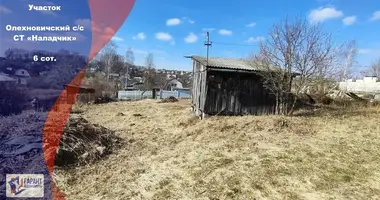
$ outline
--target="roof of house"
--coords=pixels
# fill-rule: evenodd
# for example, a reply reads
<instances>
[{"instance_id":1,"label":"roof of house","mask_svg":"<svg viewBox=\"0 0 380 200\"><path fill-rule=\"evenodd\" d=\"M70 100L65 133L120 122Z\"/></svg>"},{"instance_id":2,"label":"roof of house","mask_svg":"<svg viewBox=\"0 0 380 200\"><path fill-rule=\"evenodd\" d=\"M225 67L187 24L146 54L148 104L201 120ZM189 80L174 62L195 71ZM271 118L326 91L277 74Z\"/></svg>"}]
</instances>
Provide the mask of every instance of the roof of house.
<instances>
[{"instance_id":1,"label":"roof of house","mask_svg":"<svg viewBox=\"0 0 380 200\"><path fill-rule=\"evenodd\" d=\"M213 57L209 57L208 60L208 65L207 62L207 57L199 56L191 56L191 58L199 62L205 66L209 67L225 69L245 70L250 71L255 71L260 70L259 68L252 65L245 59L241 58L237 59L238 58L227 58Z\"/></svg>"},{"instance_id":2,"label":"roof of house","mask_svg":"<svg viewBox=\"0 0 380 200\"><path fill-rule=\"evenodd\" d=\"M180 81L176 78L170 78L172 79L168 79L167 82L169 83L173 83L174 82L179 83L177 82L181 83L181 81Z\"/></svg>"},{"instance_id":3,"label":"roof of house","mask_svg":"<svg viewBox=\"0 0 380 200\"><path fill-rule=\"evenodd\" d=\"M0 82L16 82L17 80L4 73L0 72Z\"/></svg>"},{"instance_id":4,"label":"roof of house","mask_svg":"<svg viewBox=\"0 0 380 200\"><path fill-rule=\"evenodd\" d=\"M63 86L70 87L71 87L83 89L88 89L92 90L95 88L93 88L88 85L84 84L80 84L80 85L76 83L69 83L71 84L66 84Z\"/></svg>"},{"instance_id":5,"label":"roof of house","mask_svg":"<svg viewBox=\"0 0 380 200\"><path fill-rule=\"evenodd\" d=\"M18 64L10 63L3 63L0 68L0 72L1 71L7 74L11 75L15 75L16 71L21 70L26 70L28 72L30 76L35 77L39 76L39 73L25 67L17 65Z\"/></svg>"},{"instance_id":6,"label":"roof of house","mask_svg":"<svg viewBox=\"0 0 380 200\"><path fill-rule=\"evenodd\" d=\"M90 86L84 84L80 84L80 85L76 83L69 83L71 84L67 84L63 85L66 86L68 88L77 88L79 89L78 93L95 93L96 90L95 89L90 87Z\"/></svg>"}]
</instances>

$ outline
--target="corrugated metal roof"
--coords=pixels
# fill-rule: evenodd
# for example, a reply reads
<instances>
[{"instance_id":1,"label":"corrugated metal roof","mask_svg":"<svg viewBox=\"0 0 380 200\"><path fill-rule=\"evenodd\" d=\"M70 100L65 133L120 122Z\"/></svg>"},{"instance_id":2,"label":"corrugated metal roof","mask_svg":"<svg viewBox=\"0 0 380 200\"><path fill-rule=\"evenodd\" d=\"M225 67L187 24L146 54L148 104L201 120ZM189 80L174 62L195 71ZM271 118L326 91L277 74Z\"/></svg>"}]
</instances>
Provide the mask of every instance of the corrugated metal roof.
<instances>
[{"instance_id":1,"label":"corrugated metal roof","mask_svg":"<svg viewBox=\"0 0 380 200\"><path fill-rule=\"evenodd\" d=\"M207 63L207 66L210 67L218 68L231 69L239 70L256 71L260 69L257 67L255 67L248 63L246 59L240 58L241 59L231 58L208 57L208 65L207 62L207 57L199 56L191 56L191 58L202 63L205 67Z\"/></svg>"}]
</instances>

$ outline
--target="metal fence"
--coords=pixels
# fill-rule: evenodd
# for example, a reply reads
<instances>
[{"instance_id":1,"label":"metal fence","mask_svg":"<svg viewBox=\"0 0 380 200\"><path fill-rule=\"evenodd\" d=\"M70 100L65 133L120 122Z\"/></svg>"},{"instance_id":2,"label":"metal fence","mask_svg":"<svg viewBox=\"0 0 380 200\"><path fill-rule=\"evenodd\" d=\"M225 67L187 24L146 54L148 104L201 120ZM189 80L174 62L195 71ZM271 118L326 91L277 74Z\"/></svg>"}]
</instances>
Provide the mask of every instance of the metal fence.
<instances>
[{"instance_id":1,"label":"metal fence","mask_svg":"<svg viewBox=\"0 0 380 200\"><path fill-rule=\"evenodd\" d=\"M129 100L136 100L150 98L150 99L153 98L153 91L143 91L137 90L135 91L119 91L118 94L118 99L124 100L128 99ZM189 99L191 98L190 91L186 90L170 91L163 90L159 91L156 91L156 95L155 95L157 99L164 99L169 97L172 96L179 99Z\"/></svg>"}]
</instances>

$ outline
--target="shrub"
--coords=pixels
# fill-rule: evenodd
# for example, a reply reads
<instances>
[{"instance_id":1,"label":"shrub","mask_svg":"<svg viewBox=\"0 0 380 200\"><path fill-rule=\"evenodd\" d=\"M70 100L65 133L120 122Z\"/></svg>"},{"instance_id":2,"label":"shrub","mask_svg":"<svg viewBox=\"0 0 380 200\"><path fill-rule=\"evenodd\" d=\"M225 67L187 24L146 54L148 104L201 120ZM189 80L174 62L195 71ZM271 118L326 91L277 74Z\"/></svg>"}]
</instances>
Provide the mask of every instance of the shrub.
<instances>
[{"instance_id":1,"label":"shrub","mask_svg":"<svg viewBox=\"0 0 380 200\"><path fill-rule=\"evenodd\" d=\"M8 83L0 83L0 115L4 116L8 116L14 114L19 114L22 112L25 107L27 102L27 98L26 91L23 89L17 87L16 84Z\"/></svg>"},{"instance_id":2,"label":"shrub","mask_svg":"<svg viewBox=\"0 0 380 200\"><path fill-rule=\"evenodd\" d=\"M322 104L327 105L328 105L332 104L334 100L331 98L327 96L325 96L321 97L321 100L320 100Z\"/></svg>"},{"instance_id":3,"label":"shrub","mask_svg":"<svg viewBox=\"0 0 380 200\"><path fill-rule=\"evenodd\" d=\"M109 93L109 92L113 93L117 92L117 90L114 85L107 81L106 77L100 73L97 73L93 76L95 77L91 77L86 80L87 81L89 86L95 89L95 98L101 98L105 96L104 93Z\"/></svg>"}]
</instances>

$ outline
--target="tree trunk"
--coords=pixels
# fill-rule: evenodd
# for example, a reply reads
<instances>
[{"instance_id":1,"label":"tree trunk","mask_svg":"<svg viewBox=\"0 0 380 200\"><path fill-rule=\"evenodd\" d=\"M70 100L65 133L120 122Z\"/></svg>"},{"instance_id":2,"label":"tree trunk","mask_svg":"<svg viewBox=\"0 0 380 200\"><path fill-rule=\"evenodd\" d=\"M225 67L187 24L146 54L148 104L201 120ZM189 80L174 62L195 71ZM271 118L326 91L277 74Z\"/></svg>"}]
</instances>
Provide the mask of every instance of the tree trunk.
<instances>
[{"instance_id":1,"label":"tree trunk","mask_svg":"<svg viewBox=\"0 0 380 200\"><path fill-rule=\"evenodd\" d=\"M291 116L292 114L293 116L294 109L298 99L296 95L294 95L294 99L291 106L288 114Z\"/></svg>"},{"instance_id":2,"label":"tree trunk","mask_svg":"<svg viewBox=\"0 0 380 200\"><path fill-rule=\"evenodd\" d=\"M275 113L276 115L280 114L280 102L278 94L276 94L276 100Z\"/></svg>"}]
</instances>

